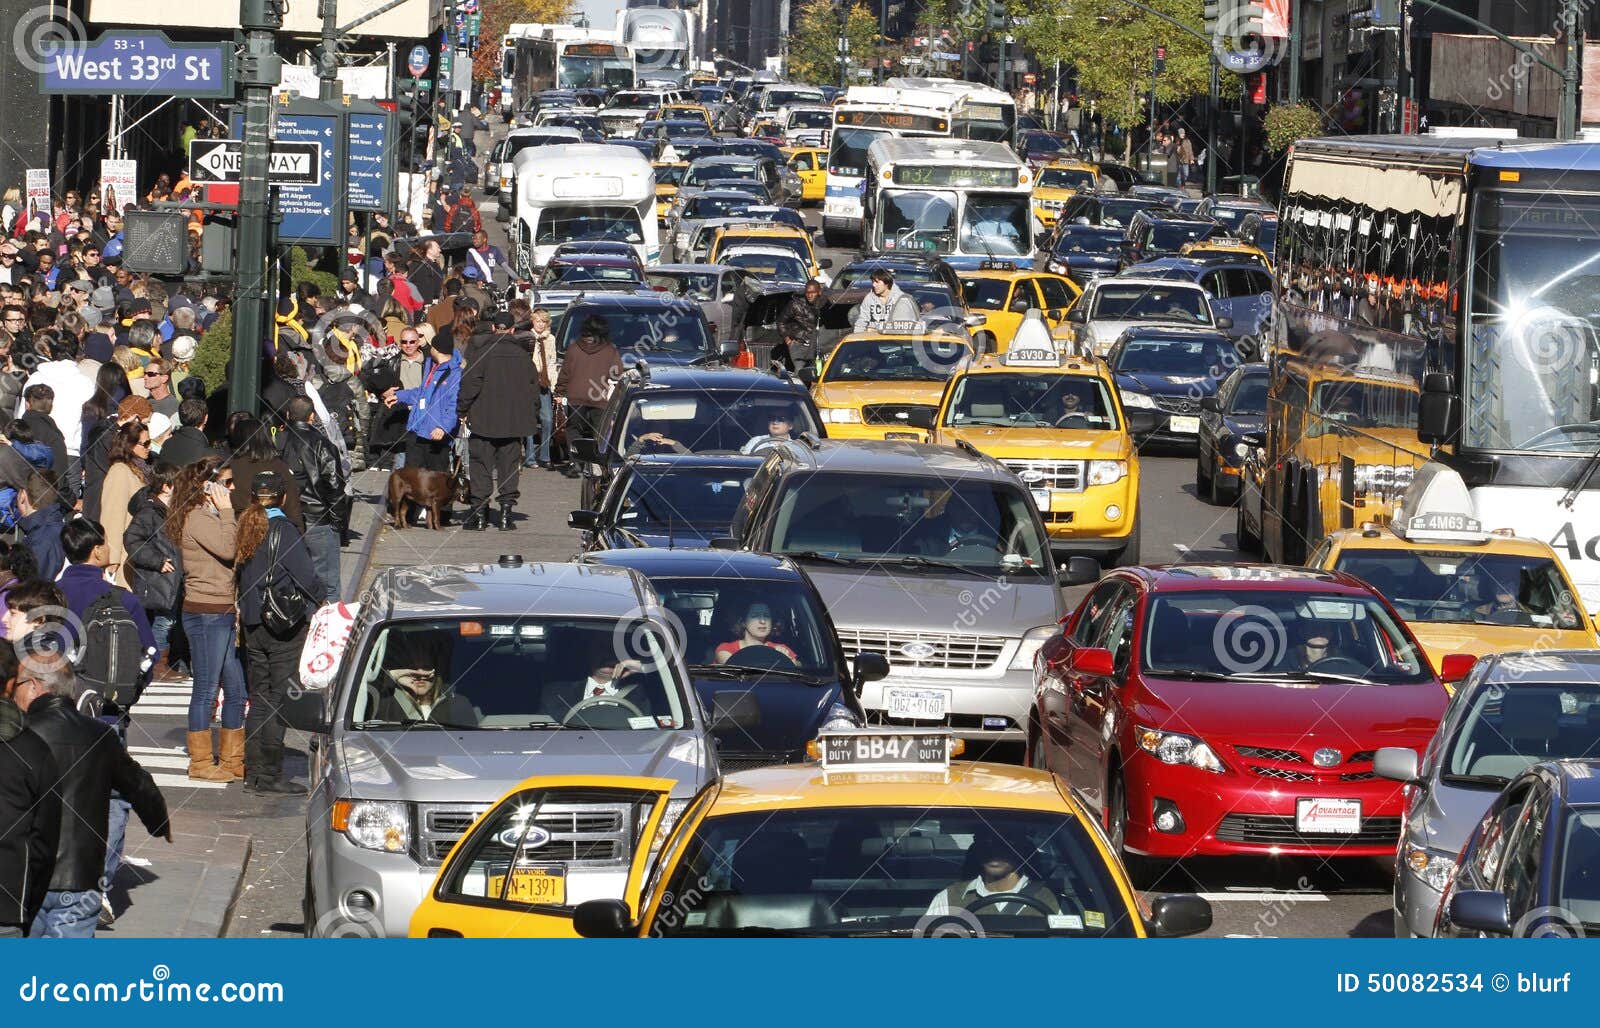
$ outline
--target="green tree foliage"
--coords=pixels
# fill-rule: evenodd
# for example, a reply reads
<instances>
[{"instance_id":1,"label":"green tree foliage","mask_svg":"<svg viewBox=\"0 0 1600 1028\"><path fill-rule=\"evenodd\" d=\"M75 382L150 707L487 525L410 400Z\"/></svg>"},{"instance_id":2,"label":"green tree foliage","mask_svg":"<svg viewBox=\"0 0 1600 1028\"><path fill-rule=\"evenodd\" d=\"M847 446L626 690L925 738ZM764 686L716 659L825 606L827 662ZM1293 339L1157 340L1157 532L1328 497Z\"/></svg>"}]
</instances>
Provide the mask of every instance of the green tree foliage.
<instances>
[{"instance_id":1,"label":"green tree foliage","mask_svg":"<svg viewBox=\"0 0 1600 1028\"><path fill-rule=\"evenodd\" d=\"M841 19L840 10L829 0L807 0L800 8L794 31L788 38L788 71L791 79L812 84L837 84L840 80L837 58ZM849 42L851 59L868 67L878 56L878 17L864 3L858 2L851 7L845 20L845 34Z\"/></svg>"},{"instance_id":2,"label":"green tree foliage","mask_svg":"<svg viewBox=\"0 0 1600 1028\"><path fill-rule=\"evenodd\" d=\"M1156 98L1162 104L1176 103L1208 91L1210 44L1119 0L1030 0L1025 4L1012 0L1013 13L1025 19L1017 35L1045 66L1059 60L1075 68L1080 95L1096 101L1100 113L1123 128L1143 125L1148 119L1148 93L1155 48L1165 46L1165 68L1156 80ZM1145 0L1147 5L1202 33L1203 29L1203 0Z\"/></svg>"},{"instance_id":3,"label":"green tree foliage","mask_svg":"<svg viewBox=\"0 0 1600 1028\"><path fill-rule=\"evenodd\" d=\"M191 371L205 383L208 394L228 387L227 368L232 354L234 335L234 319L231 307L222 313L202 335L197 346L195 358L191 363ZM313 282L324 295L337 291L338 283L335 275L318 270L312 266L303 248L293 247L289 254L289 283L285 290L296 288L303 282Z\"/></svg>"},{"instance_id":4,"label":"green tree foliage","mask_svg":"<svg viewBox=\"0 0 1600 1028\"><path fill-rule=\"evenodd\" d=\"M1323 114L1314 107L1306 103L1292 104L1283 103L1273 106L1265 116L1264 123L1268 150L1273 153L1281 153L1298 140L1322 135L1325 130Z\"/></svg>"}]
</instances>

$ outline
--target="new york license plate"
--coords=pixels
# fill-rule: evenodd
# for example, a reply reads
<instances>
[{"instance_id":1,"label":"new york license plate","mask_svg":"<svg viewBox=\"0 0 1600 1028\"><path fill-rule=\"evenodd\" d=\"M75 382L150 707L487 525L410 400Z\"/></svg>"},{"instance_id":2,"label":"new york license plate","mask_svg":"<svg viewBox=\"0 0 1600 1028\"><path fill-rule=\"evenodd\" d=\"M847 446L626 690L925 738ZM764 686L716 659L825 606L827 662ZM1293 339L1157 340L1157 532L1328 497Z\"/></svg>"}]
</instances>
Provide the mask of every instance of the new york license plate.
<instances>
[{"instance_id":1,"label":"new york license plate","mask_svg":"<svg viewBox=\"0 0 1600 1028\"><path fill-rule=\"evenodd\" d=\"M1199 418L1195 416L1172 416L1169 423L1171 431L1178 433L1198 434Z\"/></svg>"},{"instance_id":2,"label":"new york license plate","mask_svg":"<svg viewBox=\"0 0 1600 1028\"><path fill-rule=\"evenodd\" d=\"M948 689L898 687L889 685L885 690L885 697L888 714L890 718L918 720L943 720L948 716L951 694Z\"/></svg>"},{"instance_id":3,"label":"new york license plate","mask_svg":"<svg viewBox=\"0 0 1600 1028\"><path fill-rule=\"evenodd\" d=\"M504 875L489 876L488 895L500 896L504 888L504 900L533 905L546 905L563 906L566 901L566 868L559 865L535 868L517 868L510 872L509 889Z\"/></svg>"}]
</instances>

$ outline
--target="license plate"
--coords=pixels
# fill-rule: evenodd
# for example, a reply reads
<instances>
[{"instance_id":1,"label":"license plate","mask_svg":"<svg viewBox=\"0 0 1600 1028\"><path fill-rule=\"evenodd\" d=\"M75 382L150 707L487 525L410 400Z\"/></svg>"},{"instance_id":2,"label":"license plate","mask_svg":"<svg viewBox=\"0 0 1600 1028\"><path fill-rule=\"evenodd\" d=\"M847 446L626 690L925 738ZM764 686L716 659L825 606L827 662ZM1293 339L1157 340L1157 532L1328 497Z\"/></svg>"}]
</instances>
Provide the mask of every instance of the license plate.
<instances>
[{"instance_id":1,"label":"license plate","mask_svg":"<svg viewBox=\"0 0 1600 1028\"><path fill-rule=\"evenodd\" d=\"M1047 489L1035 489L1031 491L1036 505L1041 512L1049 511L1051 503L1051 492Z\"/></svg>"},{"instance_id":2,"label":"license plate","mask_svg":"<svg viewBox=\"0 0 1600 1028\"><path fill-rule=\"evenodd\" d=\"M1169 423L1171 431L1181 433L1198 433L1200 419L1196 416L1172 416Z\"/></svg>"},{"instance_id":3,"label":"license plate","mask_svg":"<svg viewBox=\"0 0 1600 1028\"><path fill-rule=\"evenodd\" d=\"M507 901L534 905L563 906L566 901L566 869L562 867L542 867L538 868L521 868L511 871L509 887L504 894ZM506 885L506 875L496 875L489 878L488 894L492 897L501 895L501 891Z\"/></svg>"},{"instance_id":4,"label":"license plate","mask_svg":"<svg viewBox=\"0 0 1600 1028\"><path fill-rule=\"evenodd\" d=\"M1299 833L1314 833L1358 834L1361 830L1361 803L1357 800L1317 798L1313 799L1303 798L1297 801L1296 828Z\"/></svg>"},{"instance_id":5,"label":"license plate","mask_svg":"<svg viewBox=\"0 0 1600 1028\"><path fill-rule=\"evenodd\" d=\"M946 689L914 688L889 686L884 689L888 714L890 718L920 720L944 720L948 715L952 691Z\"/></svg>"}]
</instances>

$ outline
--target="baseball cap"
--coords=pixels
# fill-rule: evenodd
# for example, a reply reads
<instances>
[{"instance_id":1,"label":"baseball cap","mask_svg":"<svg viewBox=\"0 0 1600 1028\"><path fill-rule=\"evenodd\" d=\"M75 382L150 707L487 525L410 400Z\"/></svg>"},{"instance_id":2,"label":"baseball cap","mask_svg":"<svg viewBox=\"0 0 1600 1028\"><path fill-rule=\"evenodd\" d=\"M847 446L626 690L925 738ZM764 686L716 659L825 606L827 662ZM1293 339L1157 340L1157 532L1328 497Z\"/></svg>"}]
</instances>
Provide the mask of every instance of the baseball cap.
<instances>
[{"instance_id":1,"label":"baseball cap","mask_svg":"<svg viewBox=\"0 0 1600 1028\"><path fill-rule=\"evenodd\" d=\"M147 427L152 440L158 440L173 428L173 419L160 412L153 412L148 420Z\"/></svg>"},{"instance_id":2,"label":"baseball cap","mask_svg":"<svg viewBox=\"0 0 1600 1028\"><path fill-rule=\"evenodd\" d=\"M86 297L92 296L93 288L86 280L77 279L64 284L63 291L69 290L77 292Z\"/></svg>"}]
</instances>

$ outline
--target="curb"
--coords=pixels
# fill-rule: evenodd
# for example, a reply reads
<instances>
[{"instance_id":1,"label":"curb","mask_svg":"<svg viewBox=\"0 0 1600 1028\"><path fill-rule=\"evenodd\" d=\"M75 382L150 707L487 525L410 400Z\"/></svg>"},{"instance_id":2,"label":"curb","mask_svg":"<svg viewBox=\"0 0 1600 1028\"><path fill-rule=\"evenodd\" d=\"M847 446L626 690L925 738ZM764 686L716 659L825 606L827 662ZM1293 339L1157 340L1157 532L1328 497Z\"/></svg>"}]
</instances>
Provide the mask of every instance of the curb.
<instances>
[{"instance_id":1,"label":"curb","mask_svg":"<svg viewBox=\"0 0 1600 1028\"><path fill-rule=\"evenodd\" d=\"M228 935L238 902L242 894L244 881L253 855L254 836L246 836L244 856L234 880L234 884L221 919L216 936L222 938Z\"/></svg>"},{"instance_id":2,"label":"curb","mask_svg":"<svg viewBox=\"0 0 1600 1028\"><path fill-rule=\"evenodd\" d=\"M381 495L375 505L371 523L365 537L354 568L341 588L341 601L350 602L359 595L365 576L370 567L377 541L385 526L383 520L386 510L387 500L385 495Z\"/></svg>"}]
</instances>

